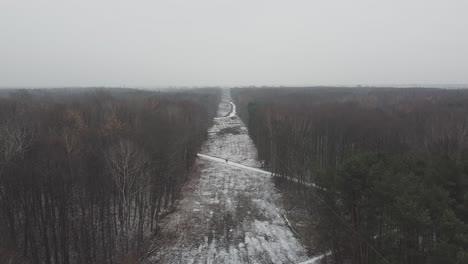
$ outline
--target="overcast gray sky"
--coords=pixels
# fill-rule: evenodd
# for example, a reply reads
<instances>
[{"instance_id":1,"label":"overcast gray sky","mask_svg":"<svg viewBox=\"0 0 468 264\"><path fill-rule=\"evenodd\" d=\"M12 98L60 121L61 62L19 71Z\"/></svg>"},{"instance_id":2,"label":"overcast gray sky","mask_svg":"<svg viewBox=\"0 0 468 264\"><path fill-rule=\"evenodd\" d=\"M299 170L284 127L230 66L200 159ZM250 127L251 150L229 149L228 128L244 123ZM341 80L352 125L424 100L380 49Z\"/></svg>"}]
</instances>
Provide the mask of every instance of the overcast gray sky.
<instances>
[{"instance_id":1,"label":"overcast gray sky","mask_svg":"<svg viewBox=\"0 0 468 264\"><path fill-rule=\"evenodd\" d=\"M75 0L0 0L0 86L90 86L241 85L317 85L394 84L468 84L468 0L188 0Z\"/></svg>"}]
</instances>

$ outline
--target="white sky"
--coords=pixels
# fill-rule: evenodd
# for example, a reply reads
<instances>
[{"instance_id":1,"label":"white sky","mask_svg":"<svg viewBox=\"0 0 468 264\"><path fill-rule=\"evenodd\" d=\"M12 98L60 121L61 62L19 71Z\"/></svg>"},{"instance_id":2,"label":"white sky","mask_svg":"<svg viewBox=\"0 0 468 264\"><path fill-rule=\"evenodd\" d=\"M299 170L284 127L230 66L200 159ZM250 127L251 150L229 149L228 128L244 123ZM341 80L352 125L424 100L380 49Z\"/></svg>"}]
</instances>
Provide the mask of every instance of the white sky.
<instances>
[{"instance_id":1,"label":"white sky","mask_svg":"<svg viewBox=\"0 0 468 264\"><path fill-rule=\"evenodd\" d=\"M0 0L0 86L133 86L198 85L304 85L405 84L457 84L468 83L468 0L224 0L47 0Z\"/></svg>"}]
</instances>

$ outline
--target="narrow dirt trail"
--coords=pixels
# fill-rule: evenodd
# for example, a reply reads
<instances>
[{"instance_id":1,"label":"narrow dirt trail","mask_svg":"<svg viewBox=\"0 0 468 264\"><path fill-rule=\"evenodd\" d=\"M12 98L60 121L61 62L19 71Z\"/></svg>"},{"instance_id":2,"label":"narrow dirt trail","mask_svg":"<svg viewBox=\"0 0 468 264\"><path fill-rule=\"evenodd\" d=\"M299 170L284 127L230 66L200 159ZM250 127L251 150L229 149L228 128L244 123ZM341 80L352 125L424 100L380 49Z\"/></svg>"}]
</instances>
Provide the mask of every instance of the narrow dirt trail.
<instances>
[{"instance_id":1,"label":"narrow dirt trail","mask_svg":"<svg viewBox=\"0 0 468 264\"><path fill-rule=\"evenodd\" d=\"M162 231L155 242L159 249L148 259L147 263L299 263L308 259L305 249L291 231L282 216L281 196L275 189L270 177L264 173L248 170L238 167L229 166L218 161L198 158L195 164L195 173L182 191L182 197L178 202L176 211L165 218L161 223ZM202 148L201 153L224 158L247 166L260 167L260 162L256 160L257 154L256 149L248 135L246 127L235 114L225 117L231 110L230 96L227 90L220 104L217 117L209 133L209 138Z\"/></svg>"}]
</instances>

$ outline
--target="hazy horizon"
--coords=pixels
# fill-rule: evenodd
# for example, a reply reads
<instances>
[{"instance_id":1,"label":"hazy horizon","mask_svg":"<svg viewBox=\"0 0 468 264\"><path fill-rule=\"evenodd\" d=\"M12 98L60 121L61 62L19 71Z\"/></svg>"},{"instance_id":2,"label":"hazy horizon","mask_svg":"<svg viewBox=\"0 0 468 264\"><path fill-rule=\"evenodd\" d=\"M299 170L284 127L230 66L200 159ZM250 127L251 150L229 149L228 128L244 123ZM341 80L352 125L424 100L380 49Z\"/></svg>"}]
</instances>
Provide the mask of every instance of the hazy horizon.
<instances>
[{"instance_id":1,"label":"hazy horizon","mask_svg":"<svg viewBox=\"0 0 468 264\"><path fill-rule=\"evenodd\" d=\"M0 87L88 87L92 86L121 87L217 86L353 86L357 85L376 86L466 86L468 82L468 18L465 13L468 8L468 2L459 0L374 1L370 0L336 1L213 0L187 1L178 0L150 1L63 1L55 0L19 1L5 0L0 3Z\"/></svg>"}]
</instances>

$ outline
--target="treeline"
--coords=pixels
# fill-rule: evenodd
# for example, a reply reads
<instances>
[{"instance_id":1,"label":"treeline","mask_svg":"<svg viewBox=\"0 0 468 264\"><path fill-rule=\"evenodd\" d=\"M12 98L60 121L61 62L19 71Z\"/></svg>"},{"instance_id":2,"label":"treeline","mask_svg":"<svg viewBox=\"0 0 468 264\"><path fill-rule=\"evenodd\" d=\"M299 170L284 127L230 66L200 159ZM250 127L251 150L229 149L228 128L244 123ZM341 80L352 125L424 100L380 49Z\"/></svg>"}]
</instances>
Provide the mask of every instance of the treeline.
<instances>
[{"instance_id":1,"label":"treeline","mask_svg":"<svg viewBox=\"0 0 468 264\"><path fill-rule=\"evenodd\" d=\"M327 248L332 250L334 263L406 263L410 264L429 263L468 263L468 90L365 88L317 88L294 88L232 89L231 94L259 152L259 158L277 175L307 184L316 183L320 188L308 188L310 205L320 208L318 227L321 242L327 243Z\"/></svg>"},{"instance_id":2,"label":"treeline","mask_svg":"<svg viewBox=\"0 0 468 264\"><path fill-rule=\"evenodd\" d=\"M59 89L55 90L14 90L0 100L0 263L136 263L149 249L146 242L158 233L158 220L173 203L201 144L206 138L206 132L216 112L220 96L219 89L205 89L158 92L126 89Z\"/></svg>"}]
</instances>

